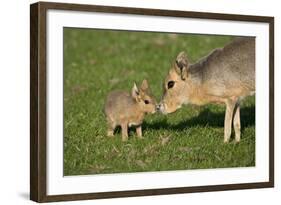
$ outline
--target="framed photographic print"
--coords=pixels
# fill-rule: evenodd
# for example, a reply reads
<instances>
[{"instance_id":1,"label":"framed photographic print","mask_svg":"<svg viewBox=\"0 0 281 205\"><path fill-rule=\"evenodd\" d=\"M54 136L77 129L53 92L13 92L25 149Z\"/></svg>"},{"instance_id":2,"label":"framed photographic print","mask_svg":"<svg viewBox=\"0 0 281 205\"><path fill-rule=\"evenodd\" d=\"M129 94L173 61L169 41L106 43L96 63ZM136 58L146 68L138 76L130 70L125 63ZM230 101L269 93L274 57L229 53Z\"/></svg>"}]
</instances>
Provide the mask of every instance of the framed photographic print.
<instances>
[{"instance_id":1,"label":"framed photographic print","mask_svg":"<svg viewBox=\"0 0 281 205\"><path fill-rule=\"evenodd\" d=\"M31 5L30 32L31 91L30 186L30 199L39 202L44 202L138 196L229 190L274 187L274 17L163 10L40 2Z\"/></svg>"}]
</instances>

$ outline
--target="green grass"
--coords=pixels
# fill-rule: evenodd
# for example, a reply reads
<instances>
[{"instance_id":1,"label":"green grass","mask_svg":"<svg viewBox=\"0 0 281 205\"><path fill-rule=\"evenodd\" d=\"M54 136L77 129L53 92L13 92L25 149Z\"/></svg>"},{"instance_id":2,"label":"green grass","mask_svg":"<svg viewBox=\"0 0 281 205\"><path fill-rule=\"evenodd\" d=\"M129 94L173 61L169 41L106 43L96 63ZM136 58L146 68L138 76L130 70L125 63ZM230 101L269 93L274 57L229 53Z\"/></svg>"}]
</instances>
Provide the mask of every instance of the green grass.
<instances>
[{"instance_id":1,"label":"green grass","mask_svg":"<svg viewBox=\"0 0 281 205\"><path fill-rule=\"evenodd\" d=\"M135 129L131 130L128 142L121 142L120 128L113 139L106 137L106 123L103 111L104 101L108 92L115 89L130 90L135 80L138 84L145 78L149 81L152 91L158 100L161 98L163 80L177 54L183 50L187 52L192 63L216 48L221 47L233 38L228 36L184 35L177 35L143 32L128 32L64 28L64 175L79 175L105 173L194 169L255 166L255 97L246 98L242 105L241 112L242 134L240 143L236 145L233 141L228 144L223 143L224 106L210 105L199 107L190 105L182 108L176 112L166 116L159 114L147 116L143 125L144 140L136 139Z\"/></svg>"}]
</instances>

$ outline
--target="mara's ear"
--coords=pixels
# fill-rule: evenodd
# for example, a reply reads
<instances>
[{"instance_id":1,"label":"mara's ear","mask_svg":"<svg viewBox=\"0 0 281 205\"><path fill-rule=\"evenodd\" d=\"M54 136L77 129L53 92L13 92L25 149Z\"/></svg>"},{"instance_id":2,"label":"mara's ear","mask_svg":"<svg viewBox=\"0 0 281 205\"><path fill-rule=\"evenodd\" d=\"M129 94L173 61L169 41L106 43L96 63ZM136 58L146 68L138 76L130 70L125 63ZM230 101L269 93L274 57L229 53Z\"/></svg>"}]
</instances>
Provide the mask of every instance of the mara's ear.
<instances>
[{"instance_id":1,"label":"mara's ear","mask_svg":"<svg viewBox=\"0 0 281 205\"><path fill-rule=\"evenodd\" d=\"M188 70L189 64L187 56L185 52L183 51L179 53L176 59L174 69L175 67L176 72L180 75L182 80L185 80L187 78L188 74Z\"/></svg>"},{"instance_id":2,"label":"mara's ear","mask_svg":"<svg viewBox=\"0 0 281 205\"><path fill-rule=\"evenodd\" d=\"M132 96L138 103L140 99L140 95L139 90L136 84L137 83L134 83L131 93Z\"/></svg>"},{"instance_id":3,"label":"mara's ear","mask_svg":"<svg viewBox=\"0 0 281 205\"><path fill-rule=\"evenodd\" d=\"M142 82L140 89L144 91L146 91L148 88L149 87L148 82L145 78Z\"/></svg>"}]
</instances>

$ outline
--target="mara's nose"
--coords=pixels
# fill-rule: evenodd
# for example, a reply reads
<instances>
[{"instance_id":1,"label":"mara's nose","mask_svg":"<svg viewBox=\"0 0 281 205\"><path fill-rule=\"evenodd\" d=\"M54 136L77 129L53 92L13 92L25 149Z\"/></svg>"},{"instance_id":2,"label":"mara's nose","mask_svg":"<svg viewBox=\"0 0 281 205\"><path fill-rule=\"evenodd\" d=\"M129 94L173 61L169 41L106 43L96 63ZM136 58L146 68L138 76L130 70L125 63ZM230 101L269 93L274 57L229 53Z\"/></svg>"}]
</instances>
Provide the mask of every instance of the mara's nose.
<instances>
[{"instance_id":1,"label":"mara's nose","mask_svg":"<svg viewBox=\"0 0 281 205\"><path fill-rule=\"evenodd\" d=\"M160 111L161 107L161 104L157 104L156 106L156 110L159 111Z\"/></svg>"}]
</instances>

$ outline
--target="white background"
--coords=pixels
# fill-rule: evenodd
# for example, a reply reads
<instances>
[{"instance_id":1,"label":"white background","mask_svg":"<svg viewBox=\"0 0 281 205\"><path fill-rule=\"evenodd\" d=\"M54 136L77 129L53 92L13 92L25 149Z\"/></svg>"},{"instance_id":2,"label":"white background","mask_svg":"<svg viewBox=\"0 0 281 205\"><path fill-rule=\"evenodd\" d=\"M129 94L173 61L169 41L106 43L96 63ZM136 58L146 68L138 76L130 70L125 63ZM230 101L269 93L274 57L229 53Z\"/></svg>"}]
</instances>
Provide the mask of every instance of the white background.
<instances>
[{"instance_id":1,"label":"white background","mask_svg":"<svg viewBox=\"0 0 281 205\"><path fill-rule=\"evenodd\" d=\"M34 1L17 0L1 1L0 14L1 16L0 21L1 25L0 36L0 91L1 96L0 105L0 137L1 141L0 154L1 165L0 178L0 204L30 204L33 202L28 201L29 183L29 4ZM191 0L156 1L150 0L132 0L128 1L106 0L99 1L95 0L80 0L79 3L111 5L154 8L186 10L247 14L258 15L268 15L275 16L275 80L276 78L275 91L276 105L280 104L281 97L278 89L281 85L281 81L277 79L280 75L280 51L281 21L280 5L277 5L278 1L270 0L257 1L257 0ZM276 187L272 189L248 190L203 193L163 196L145 197L91 201L67 202L73 204L127 204L142 204L146 203L161 204L169 204L173 203L180 204L240 204L277 204L281 194L280 182L280 159L281 153L280 148L280 137L281 132L280 125L276 127L275 133L276 179ZM276 125L280 122L280 116L281 112L280 107L276 106L275 119ZM72 2L70 1L60 0L62 2Z\"/></svg>"}]
</instances>

